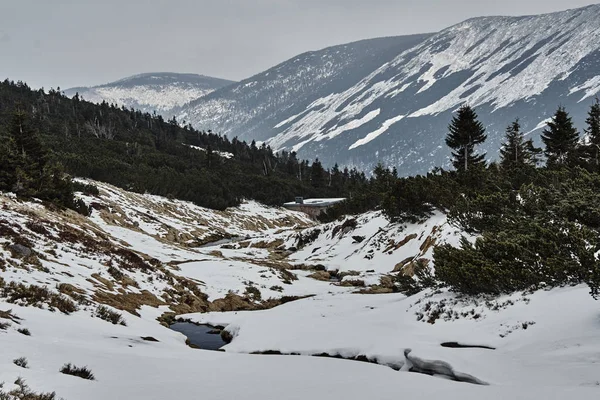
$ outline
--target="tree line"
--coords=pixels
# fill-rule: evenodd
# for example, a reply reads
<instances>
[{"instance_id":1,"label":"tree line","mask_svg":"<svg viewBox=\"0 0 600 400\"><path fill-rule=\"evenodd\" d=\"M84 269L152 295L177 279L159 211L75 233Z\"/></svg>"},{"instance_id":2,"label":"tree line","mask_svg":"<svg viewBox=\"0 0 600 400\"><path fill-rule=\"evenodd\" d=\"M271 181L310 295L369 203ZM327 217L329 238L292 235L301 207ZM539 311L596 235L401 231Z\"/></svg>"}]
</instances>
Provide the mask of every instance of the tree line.
<instances>
[{"instance_id":1,"label":"tree line","mask_svg":"<svg viewBox=\"0 0 600 400\"><path fill-rule=\"evenodd\" d=\"M370 209L380 209L392 220L402 223L420 223L438 210L447 214L450 222L460 227L463 231L474 235L475 240L462 239L460 246L440 245L434 249L435 277L423 265L416 263L416 277L398 276L401 289L410 294L429 286L444 286L465 294L497 294L548 286L587 283L594 298L600 295L600 104L597 98L590 108L586 122L585 136L581 137L567 111L560 106L540 136L544 148L538 148L522 131L518 119L508 125L498 161L488 162L484 153L478 152L478 147L487 140L485 129L471 106L463 106L454 115L449 125L446 142L451 151L452 170L437 168L425 175L399 178L396 171L380 165L376 167L361 201L350 200L331 209L321 217L324 222L348 213L363 212Z\"/></svg>"},{"instance_id":2,"label":"tree line","mask_svg":"<svg viewBox=\"0 0 600 400\"><path fill-rule=\"evenodd\" d=\"M95 104L82 100L77 94L71 99L62 94L60 89L33 90L24 83L6 80L0 83L0 151L3 156L1 190L14 192L24 197L38 197L64 206L75 207L71 200L48 193L48 182L53 179L58 183L65 181L62 196L68 196L71 184L64 180L65 175L91 178L137 192L145 192L191 201L201 206L219 209L237 205L245 199L254 199L270 205L279 205L297 196L312 197L347 197L367 181L365 174L355 169L324 168L318 159L311 162L299 159L295 152L275 152L266 144L248 143L206 131L195 130L190 124L180 123L175 119L165 120L161 116L106 103Z\"/></svg>"}]
</instances>

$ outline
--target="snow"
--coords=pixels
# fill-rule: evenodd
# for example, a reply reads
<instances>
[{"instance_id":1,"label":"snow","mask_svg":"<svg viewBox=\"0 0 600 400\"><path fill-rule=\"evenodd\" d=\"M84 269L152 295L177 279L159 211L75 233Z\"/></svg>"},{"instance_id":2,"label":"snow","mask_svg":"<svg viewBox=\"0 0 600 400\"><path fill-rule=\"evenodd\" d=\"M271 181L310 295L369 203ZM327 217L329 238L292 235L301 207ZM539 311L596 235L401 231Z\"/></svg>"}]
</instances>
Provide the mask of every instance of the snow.
<instances>
[{"instance_id":1,"label":"snow","mask_svg":"<svg viewBox=\"0 0 600 400\"><path fill-rule=\"evenodd\" d=\"M433 246L427 246L427 241L439 244L448 243L457 246L462 235L472 240L474 239L447 222L447 217L443 213L437 212L421 224L403 224L390 223L381 212L368 212L356 218L357 228L345 233L339 230L334 234L335 228L345 223L339 221L307 229L302 233L308 233L319 228L320 232L318 239L302 248L290 256L290 260L300 263L310 263L326 265L329 270L348 271L356 271L361 272L361 279L368 276L367 272L372 270L379 274L383 274L391 272L397 264L405 260L432 259ZM287 238L286 246L294 246L297 240L296 235L292 234ZM361 242L357 243L354 237L361 237L365 239ZM355 218L346 218L345 222Z\"/></svg>"},{"instance_id":2,"label":"snow","mask_svg":"<svg viewBox=\"0 0 600 400\"><path fill-rule=\"evenodd\" d=\"M376 139L400 118L395 109L400 107L405 118L432 116L455 109L464 103L476 107L486 104L497 110L511 106L520 101L526 101L540 95L554 83L566 80L573 75L570 94L584 92L581 101L594 96L600 89L600 76L590 76L584 83L578 83L576 73L587 57L592 57L598 46L600 7L596 6L549 14L520 17L488 17L471 19L446 29L397 55L395 59L376 68L357 83L336 93L328 93L314 100L301 112L277 124L267 142L274 149L290 147L297 151L309 143L331 140L369 123L381 127L348 146L350 151ZM395 99L411 87L419 87L414 101L408 97ZM230 123L227 129L235 129Z\"/></svg>"},{"instance_id":3,"label":"snow","mask_svg":"<svg viewBox=\"0 0 600 400\"><path fill-rule=\"evenodd\" d=\"M361 118L352 120L346 124L341 126L337 126L328 132L325 136L321 136L316 140L319 141L325 139L331 139L343 133L357 128L367 123L377 117L380 113L380 108L375 110L371 111Z\"/></svg>"},{"instance_id":4,"label":"snow","mask_svg":"<svg viewBox=\"0 0 600 400\"><path fill-rule=\"evenodd\" d=\"M351 294L323 295L287 304L268 311L250 312L194 314L183 316L201 323L228 325L227 330L235 333L234 341L223 348L228 352L241 353L274 350L284 353L319 354L324 352L350 357L361 355L377 359L383 363L401 365L405 363L403 349L412 349L411 354L420 358L446 361L458 372L470 374L494 386L543 387L598 387L600 372L600 344L597 339L600 332L597 304L589 295L587 286L580 286L520 295L506 296L495 300L500 304L510 299L515 303L495 311L485 306L483 299L476 305L469 302L459 303L449 308L460 313L474 309L479 315L478 319L464 318L452 321L437 320L433 325L417 320L416 313L424 311L426 303L444 300L448 303L457 297L447 292L427 296L423 294L408 298L398 294L370 296ZM475 348L459 349L440 347L443 342L457 342L462 344L493 346L495 350Z\"/></svg>"},{"instance_id":5,"label":"snow","mask_svg":"<svg viewBox=\"0 0 600 400\"><path fill-rule=\"evenodd\" d=\"M176 107L181 106L191 101L211 93L214 89L205 89L189 87L179 87L175 86L167 87L163 85L154 86L142 85L144 86L124 87L104 87L90 88L80 94L81 98L88 101L96 103L105 102L128 106L134 104L145 109L154 109L160 112L169 111Z\"/></svg>"},{"instance_id":6,"label":"snow","mask_svg":"<svg viewBox=\"0 0 600 400\"><path fill-rule=\"evenodd\" d=\"M401 120L406 116L398 116L387 120L383 122L382 126L378 129L368 134L363 138L357 141L348 148L351 150L367 143L375 139L380 135L386 132L392 125Z\"/></svg>"},{"instance_id":7,"label":"snow","mask_svg":"<svg viewBox=\"0 0 600 400\"><path fill-rule=\"evenodd\" d=\"M33 333L29 338L11 329L0 333L0 379L9 385L20 375L35 391L56 391L58 396L68 399L102 400L107 399L159 399L172 398L175 392L179 398L243 398L252 400L324 398L331 399L357 399L366 398L397 399L400 394L426 399L453 398L470 399L597 398L599 388L594 387L599 372L593 364L593 354L583 358L583 350L594 350L590 343L598 342L590 335L597 334L597 326L580 325L572 327L589 329L586 336L573 329L568 337L581 341L582 347L574 347L574 342L549 343L553 346L550 358L558 363L537 370L535 354L548 346L516 346L523 354L511 363L487 350L439 349L446 354L458 353L477 365L492 365L485 370L471 372L487 374L487 370L501 370L509 375L500 379L504 382L514 380L513 384L495 383L490 386L471 385L408 372L397 372L385 367L371 364L324 358L289 356L261 356L233 353L229 349L236 341L248 343L246 339L258 333L251 325L244 325L239 335L225 353L189 349L185 344L183 336L160 326L154 321L140 318L128 318L128 327L117 326L79 313L67 316L37 309L0 303L0 309L10 308ZM321 342L367 342L373 346L397 338L412 336L411 332L400 331L397 322L383 311L398 311L401 302L391 296L354 296L354 300L369 299L368 304L382 307L375 310L359 312L354 319L348 312L349 306L340 310L338 317L329 312L325 318L316 313L317 307L290 307L310 303L310 299L273 310L269 334L276 344L289 334L288 344L297 339L298 345L289 348L300 348L310 341ZM58 373L58 369L67 361L79 366L87 365L97 377L94 382ZM546 333L538 323L536 332L518 332L531 344L541 332L542 338L559 336L550 331ZM361 328L356 323L370 313L388 323ZM22 369L11 363L17 357L27 357L30 369ZM389 343L387 352L399 356L402 350ZM340 297L335 307L343 307L350 298ZM518 376L523 371L531 372L532 381L523 382L527 376ZM141 336L152 336L161 342L144 342ZM318 321L346 322L342 325L324 324ZM268 313L253 314L265 321ZM419 341L424 342L435 337L432 333ZM556 301L570 300L558 293ZM311 349L329 347L313 344ZM507 364L516 370L504 370ZM505 365L494 365L500 359ZM417 331L426 331L426 324ZM323 332L325 326L333 330ZM266 325L260 334L267 332Z\"/></svg>"},{"instance_id":8,"label":"snow","mask_svg":"<svg viewBox=\"0 0 600 400\"><path fill-rule=\"evenodd\" d=\"M291 202L284 203L284 206L298 206L305 205L312 206L327 206L347 200L344 198L313 198L309 199L303 199L303 203Z\"/></svg>"},{"instance_id":9,"label":"snow","mask_svg":"<svg viewBox=\"0 0 600 400\"><path fill-rule=\"evenodd\" d=\"M228 152L214 151L213 149L213 153L215 153L221 157L228 159L230 159L234 157L234 154ZM208 151L204 148L198 146L190 145L186 145L191 148L200 151L205 152Z\"/></svg>"},{"instance_id":10,"label":"snow","mask_svg":"<svg viewBox=\"0 0 600 400\"><path fill-rule=\"evenodd\" d=\"M367 285L376 284L403 260L431 259L432 243L457 244L463 232L452 226L443 213L437 212L423 222L404 225L387 221L380 211L317 226L303 214L250 202L222 212L146 194L129 193L101 182L81 180L99 187L100 197L79 196L87 203L96 203L90 218L45 208L37 202L23 202L10 195L0 195L0 223L19 229L19 237L28 239L40 262L40 267L12 257L5 247L11 240L9 236L0 237L3 280L47 286L54 293L58 283L69 283L80 290L93 302L70 314L0 301L0 311L10 310L21 319L0 332L0 379L9 390L17 377L23 377L34 391L53 391L66 400L198 398L292 399L321 398L334 399L391 398L416 395L424 399L454 398L467 399L597 398L600 372L599 309L584 285L487 299L462 297L444 290L437 292L426 291L409 298L397 293L375 295L354 293L357 289L311 278L310 265L324 265L328 270L355 271ZM113 325L94 316L98 291L114 294L150 292L158 298L176 287L163 274L194 281L211 302L232 292L242 295L249 285L259 289L263 298L315 295L267 310L182 315L198 322L226 326L235 339L220 352L195 350L185 346L185 337L160 325L156 319L170 308L142 306L136 315L122 312L128 326ZM111 280L106 267L118 265L118 256L84 244L91 241L133 251L148 260L155 257L165 265L162 271L123 270L137 286L112 281L114 288L107 287L99 278ZM457 375L469 374L491 385L479 386L408 372L407 349L412 362L427 360L445 361ZM64 363L89 367L97 378L94 382L58 373ZM365 355L383 365L307 356L322 353L347 357ZM496 350L443 348L439 344L451 341L469 345L492 345ZM60 232L69 228L87 237L85 241L60 240ZM299 235L312 235L318 229L315 240L294 252L287 250L297 245ZM198 240L224 236L238 238L230 242L199 246ZM270 349L304 356L264 356L247 354ZM18 368L12 360L26 356L30 368ZM289 283L280 275L285 267L298 278ZM49 231L46 235L29 229L37 222ZM31 337L18 333L17 328L29 328ZM159 342L149 342L141 338L150 336ZM397 372L385 365L400 367Z\"/></svg>"},{"instance_id":11,"label":"snow","mask_svg":"<svg viewBox=\"0 0 600 400\"><path fill-rule=\"evenodd\" d=\"M535 128L530 131L525 133L525 135L528 135L538 130L543 129L547 127L548 122L552 121L552 118L548 118L541 121L537 124Z\"/></svg>"},{"instance_id":12,"label":"snow","mask_svg":"<svg viewBox=\"0 0 600 400\"><path fill-rule=\"evenodd\" d=\"M574 87L570 90L570 95L581 91L585 91L584 96L578 101L581 102L597 94L600 90L600 75L592 78L587 81L581 85Z\"/></svg>"}]
</instances>

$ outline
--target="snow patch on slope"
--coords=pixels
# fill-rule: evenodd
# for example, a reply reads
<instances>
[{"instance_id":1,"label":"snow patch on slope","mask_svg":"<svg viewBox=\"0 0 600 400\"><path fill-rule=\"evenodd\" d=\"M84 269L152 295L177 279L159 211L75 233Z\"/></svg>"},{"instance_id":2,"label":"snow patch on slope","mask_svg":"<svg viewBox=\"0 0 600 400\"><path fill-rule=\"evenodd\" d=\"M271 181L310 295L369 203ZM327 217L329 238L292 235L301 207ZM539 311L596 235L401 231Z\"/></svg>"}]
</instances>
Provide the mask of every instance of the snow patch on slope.
<instances>
[{"instance_id":1,"label":"snow patch on slope","mask_svg":"<svg viewBox=\"0 0 600 400\"><path fill-rule=\"evenodd\" d=\"M368 143L387 131L393 124L401 120L406 116L397 116L397 117L384 121L380 128L370 133L363 138L357 141L349 147L349 151L360 146Z\"/></svg>"}]
</instances>

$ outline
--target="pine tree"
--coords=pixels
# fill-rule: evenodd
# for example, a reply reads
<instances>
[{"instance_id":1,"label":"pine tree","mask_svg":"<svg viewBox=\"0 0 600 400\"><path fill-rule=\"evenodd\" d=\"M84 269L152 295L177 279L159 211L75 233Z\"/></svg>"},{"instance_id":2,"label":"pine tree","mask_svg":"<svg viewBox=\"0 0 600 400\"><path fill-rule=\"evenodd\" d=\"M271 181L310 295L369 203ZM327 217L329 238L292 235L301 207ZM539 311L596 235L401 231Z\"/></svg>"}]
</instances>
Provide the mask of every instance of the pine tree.
<instances>
[{"instance_id":1,"label":"pine tree","mask_svg":"<svg viewBox=\"0 0 600 400\"><path fill-rule=\"evenodd\" d=\"M579 135L577 130L574 126L571 118L563 106L558 108L541 137L543 142L546 147L544 151L547 158L547 166L572 166L576 164L578 147Z\"/></svg>"},{"instance_id":2,"label":"pine tree","mask_svg":"<svg viewBox=\"0 0 600 400\"><path fill-rule=\"evenodd\" d=\"M590 150L595 168L597 171L600 167L600 100L596 96L595 103L591 107L586 120L587 127L585 131L589 138Z\"/></svg>"},{"instance_id":3,"label":"pine tree","mask_svg":"<svg viewBox=\"0 0 600 400\"><path fill-rule=\"evenodd\" d=\"M16 170L18 163L16 147L14 140L9 134L0 134L0 191L12 191L16 183Z\"/></svg>"},{"instance_id":4,"label":"pine tree","mask_svg":"<svg viewBox=\"0 0 600 400\"><path fill-rule=\"evenodd\" d=\"M485 165L485 154L475 154L475 146L481 144L486 140L485 129L474 111L470 106L466 105L461 107L453 118L449 127L449 132L446 138L446 144L452 149L453 163L454 168L460 171L467 171L473 167Z\"/></svg>"},{"instance_id":5,"label":"pine tree","mask_svg":"<svg viewBox=\"0 0 600 400\"><path fill-rule=\"evenodd\" d=\"M318 188L325 186L325 171L321 163L318 158L312 163L311 169L311 183L313 187Z\"/></svg>"},{"instance_id":6,"label":"pine tree","mask_svg":"<svg viewBox=\"0 0 600 400\"><path fill-rule=\"evenodd\" d=\"M16 154L16 160L15 169L16 181L12 190L24 196L33 196L38 189L43 185L44 168L48 160L48 154L46 150L43 146L36 132L29 124L26 113L18 107L12 117L9 127L9 134L14 143Z\"/></svg>"},{"instance_id":7,"label":"pine tree","mask_svg":"<svg viewBox=\"0 0 600 400\"><path fill-rule=\"evenodd\" d=\"M542 150L535 147L532 140L525 140L523 133L521 131L519 120L517 119L506 128L505 140L500 151L500 163L503 168L508 168L522 166L532 166L536 164L537 160L537 156Z\"/></svg>"}]
</instances>

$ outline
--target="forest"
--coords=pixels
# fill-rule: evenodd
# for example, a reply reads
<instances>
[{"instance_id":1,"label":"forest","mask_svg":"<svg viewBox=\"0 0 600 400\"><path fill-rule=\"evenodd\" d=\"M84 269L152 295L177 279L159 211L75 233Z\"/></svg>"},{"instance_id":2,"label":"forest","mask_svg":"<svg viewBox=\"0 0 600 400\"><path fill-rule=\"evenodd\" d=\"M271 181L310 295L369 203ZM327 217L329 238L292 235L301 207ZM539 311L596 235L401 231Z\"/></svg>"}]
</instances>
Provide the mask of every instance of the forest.
<instances>
[{"instance_id":1,"label":"forest","mask_svg":"<svg viewBox=\"0 0 600 400\"><path fill-rule=\"evenodd\" d=\"M508 125L498 161L489 162L476 148L487 139L484 128L472 107L464 106L458 110L449 125L446 143L452 151L453 170L436 169L424 176L398 178L395 170L378 165L362 194L334 207L320 217L325 222L346 214L354 214L374 209L382 210L389 219L403 223L422 223L436 210L446 213L451 223L477 238L474 242L463 239L460 248L444 245L437 246L434 251L435 276L426 268L417 268L416 277L398 276L399 284L403 291L414 293L426 287L448 287L459 292L472 295L509 293L515 291L572 284L587 283L594 298L600 297L600 104L597 98L590 108L584 134L579 133L567 111L562 107L558 109L542 134L543 148L536 148L532 140L525 137L518 120Z\"/></svg>"},{"instance_id":2,"label":"forest","mask_svg":"<svg viewBox=\"0 0 600 400\"><path fill-rule=\"evenodd\" d=\"M531 139L526 139L517 119L507 127L499 160L491 161L476 148L488 138L474 109L466 105L457 110L448 127L446 143L451 151L452 170L437 168L426 175L400 178L395 168L378 165L370 177L355 169L324 168L319 161L299 160L293 152L275 152L264 144L248 143L195 129L191 125L105 103L98 105L75 98L69 99L58 90L33 90L21 82L4 81L0 86L0 191L11 191L24 198L35 197L55 206L72 208L84 214L88 212L86 205L75 200L74 190L94 190L74 184L70 176L87 177L138 192L145 192L191 201L202 206L219 209L237 205L245 199L254 199L269 205L279 205L296 197L347 197L346 201L335 206L319 217L324 222L372 210L381 210L390 220L405 224L423 222L436 210L446 213L450 222L476 237L474 241L463 239L460 248L440 244L434 251L435 276L426 268L416 268L416 277L398 276L398 285L403 292L413 293L428 287L447 287L465 294L498 294L543 287L588 283L593 297L600 297L600 102L596 99L590 108L584 133L578 132L566 109L559 107L541 136L543 148L537 148Z\"/></svg>"},{"instance_id":3,"label":"forest","mask_svg":"<svg viewBox=\"0 0 600 400\"><path fill-rule=\"evenodd\" d=\"M212 132L198 131L188 124L163 119L160 115L146 113L106 103L97 105L83 100L77 95L71 99L62 94L60 89L34 90L24 83L6 80L0 83L0 153L3 157L2 171L16 179L4 179L4 183L0 183L0 190L13 191L20 195L36 197L70 206L71 200L54 198L58 195L49 193L48 180L60 170L74 177L85 177L109 183L136 192L146 192L194 202L199 205L215 209L222 209L240 204L244 199L254 199L269 205L280 205L297 197L346 197L367 182L365 174L354 169L324 168L319 161L299 160L294 152L273 152L269 146L243 142L234 138L230 139ZM23 181L36 180L25 189Z\"/></svg>"}]
</instances>

